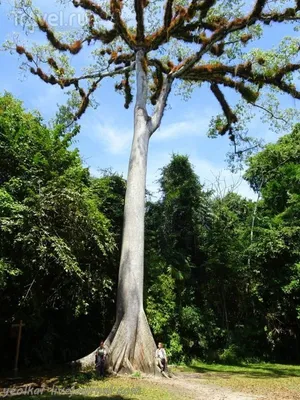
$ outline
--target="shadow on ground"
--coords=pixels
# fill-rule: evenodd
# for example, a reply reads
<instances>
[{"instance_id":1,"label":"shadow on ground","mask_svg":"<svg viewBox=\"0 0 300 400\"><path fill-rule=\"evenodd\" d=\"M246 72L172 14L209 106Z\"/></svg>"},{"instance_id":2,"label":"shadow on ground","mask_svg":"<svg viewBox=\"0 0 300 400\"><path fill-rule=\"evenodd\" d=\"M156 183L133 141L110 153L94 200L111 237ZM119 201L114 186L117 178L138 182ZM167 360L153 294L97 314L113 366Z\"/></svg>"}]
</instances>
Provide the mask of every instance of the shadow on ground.
<instances>
[{"instance_id":1,"label":"shadow on ground","mask_svg":"<svg viewBox=\"0 0 300 400\"><path fill-rule=\"evenodd\" d=\"M97 396L93 396L92 399L95 400L134 400L130 397L128 397L112 393L112 394L103 395ZM74 400L89 400L92 398L89 396L72 394L72 395L68 394L65 395L55 395L55 400L66 400L71 398ZM50 400L54 398L54 395L49 393L50 394L43 394L42 396L43 400ZM21 396L13 396L14 400L24 400L24 395L19 395ZM37 397L38 396L35 395L31 396L26 396L26 400L33 400L37 398Z\"/></svg>"},{"instance_id":2,"label":"shadow on ground","mask_svg":"<svg viewBox=\"0 0 300 400\"><path fill-rule=\"evenodd\" d=\"M81 371L69 368L55 367L57 368L45 369L28 369L20 372L20 374L17 378L13 377L13 373L7 373L0 376L0 388L19 387L26 385L30 385L34 387L40 387L44 386L52 387L57 385L63 387L70 387L74 385L82 385L94 380L101 380L95 370Z\"/></svg>"},{"instance_id":3,"label":"shadow on ground","mask_svg":"<svg viewBox=\"0 0 300 400\"><path fill-rule=\"evenodd\" d=\"M279 378L298 377L300 378L300 368L295 367L295 368L289 366L285 370L284 366L275 366L273 367L269 365L247 365L243 364L234 366L230 370L226 370L222 365L219 366L215 364L211 365L213 366L208 365L202 366L193 365L186 367L177 367L176 370L182 372L193 372L201 374L204 378L206 374L207 375L217 375L225 378L231 375L240 375L244 377L254 378L269 379Z\"/></svg>"}]
</instances>

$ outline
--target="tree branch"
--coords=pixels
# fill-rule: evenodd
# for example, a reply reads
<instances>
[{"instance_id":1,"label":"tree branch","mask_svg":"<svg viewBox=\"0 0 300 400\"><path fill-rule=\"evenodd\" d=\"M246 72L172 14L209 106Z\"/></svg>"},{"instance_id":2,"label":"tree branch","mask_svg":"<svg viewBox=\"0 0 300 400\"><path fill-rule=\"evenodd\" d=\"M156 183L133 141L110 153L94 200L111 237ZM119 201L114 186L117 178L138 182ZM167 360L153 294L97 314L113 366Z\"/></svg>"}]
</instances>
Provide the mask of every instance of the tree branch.
<instances>
[{"instance_id":1,"label":"tree branch","mask_svg":"<svg viewBox=\"0 0 300 400\"><path fill-rule=\"evenodd\" d=\"M122 1L120 0L110 0L110 7L111 13L113 18L112 18L115 25L115 29L117 30L121 37L125 42L132 50L136 50L136 42L133 36L129 31L125 23L121 17Z\"/></svg>"},{"instance_id":2,"label":"tree branch","mask_svg":"<svg viewBox=\"0 0 300 400\"><path fill-rule=\"evenodd\" d=\"M164 82L163 73L161 68L157 65L155 67L155 71L153 74L153 82L154 84L153 93L150 99L152 104L155 105L156 105L158 99L162 90Z\"/></svg>"},{"instance_id":3,"label":"tree branch","mask_svg":"<svg viewBox=\"0 0 300 400\"><path fill-rule=\"evenodd\" d=\"M266 5L267 1L268 0L256 0L255 4L249 16L249 19L254 18L258 18L262 12L265 5Z\"/></svg>"},{"instance_id":4,"label":"tree branch","mask_svg":"<svg viewBox=\"0 0 300 400\"><path fill-rule=\"evenodd\" d=\"M226 86L236 89L247 99L247 94L251 95L242 81L237 81L225 76L226 74L230 74L233 78L237 77L259 86L270 85L277 87L284 92L289 94L298 99L300 98L300 93L293 84L288 84L282 80L288 73L300 70L300 64L287 64L272 76L266 76L262 74L257 74L252 71L252 62L246 62L246 63L233 66L228 66L220 63L212 65L209 64L192 68L188 70L183 74L178 77L181 79L195 81L208 81L217 83L221 83Z\"/></svg>"},{"instance_id":5,"label":"tree branch","mask_svg":"<svg viewBox=\"0 0 300 400\"><path fill-rule=\"evenodd\" d=\"M283 121L283 122L287 124L288 122L287 120L281 117L278 117L273 113L271 111L260 105L255 103L249 103L253 106L261 109L265 112L269 114L272 118Z\"/></svg>"},{"instance_id":6,"label":"tree branch","mask_svg":"<svg viewBox=\"0 0 300 400\"><path fill-rule=\"evenodd\" d=\"M97 15L98 16L103 20L107 21L111 20L111 16L106 13L100 5L91 0L72 0L74 6L76 7L80 7L88 11L90 11Z\"/></svg>"},{"instance_id":7,"label":"tree branch","mask_svg":"<svg viewBox=\"0 0 300 400\"><path fill-rule=\"evenodd\" d=\"M62 52L67 51L74 55L79 53L79 52L82 48L82 41L78 40L71 44L62 43L55 35L45 20L41 18L36 18L36 22L40 30L46 33L47 38L54 48Z\"/></svg>"},{"instance_id":8,"label":"tree branch","mask_svg":"<svg viewBox=\"0 0 300 400\"><path fill-rule=\"evenodd\" d=\"M171 90L173 81L173 77L169 75L170 76L166 76L164 83L153 114L149 122L151 135L159 128L163 115L167 102L168 97Z\"/></svg>"},{"instance_id":9,"label":"tree branch","mask_svg":"<svg viewBox=\"0 0 300 400\"><path fill-rule=\"evenodd\" d=\"M270 13L272 14L262 13L258 18L258 19L266 24L270 24L272 22L296 21L300 21L300 16L296 15L298 10L297 8L293 9L294 8L288 8L285 12L281 13Z\"/></svg>"},{"instance_id":10,"label":"tree branch","mask_svg":"<svg viewBox=\"0 0 300 400\"><path fill-rule=\"evenodd\" d=\"M204 0L200 3L199 8L201 11L200 18L203 19L206 17L209 11L214 5L216 2L216 0Z\"/></svg>"},{"instance_id":11,"label":"tree branch","mask_svg":"<svg viewBox=\"0 0 300 400\"><path fill-rule=\"evenodd\" d=\"M157 59L149 59L148 62L148 64L155 67L160 69L163 73L168 74L169 74L170 70L170 68L164 65L161 60Z\"/></svg>"},{"instance_id":12,"label":"tree branch","mask_svg":"<svg viewBox=\"0 0 300 400\"><path fill-rule=\"evenodd\" d=\"M136 18L137 25L136 30L137 31L136 36L136 40L138 44L143 42L144 40L144 7L143 0L134 0L134 3Z\"/></svg>"},{"instance_id":13,"label":"tree branch","mask_svg":"<svg viewBox=\"0 0 300 400\"><path fill-rule=\"evenodd\" d=\"M183 74L197 63L202 57L206 53L211 50L214 45L219 41L223 41L229 34L255 24L258 20L275 21L279 22L292 18L299 18L294 16L298 10L298 6L295 8L289 8L282 13L261 14L257 12L266 4L265 0L257 0L253 9L250 15L242 18L236 18L231 21L223 21L221 25L217 26L209 39L204 34L201 41L202 45L199 51L192 56L186 59L180 64L177 67L173 76L176 78ZM193 25L195 29L200 27L201 23ZM188 38L186 42L190 42L190 38ZM175 34L179 31L177 30L175 30ZM183 41L184 37L182 37Z\"/></svg>"},{"instance_id":14,"label":"tree branch","mask_svg":"<svg viewBox=\"0 0 300 400\"><path fill-rule=\"evenodd\" d=\"M102 42L104 44L109 44L115 39L118 37L118 33L116 29L107 30L105 29L98 30L92 27L90 27L90 29L91 35L86 38L87 39L82 40L82 43L86 42L90 43L93 40L98 40Z\"/></svg>"},{"instance_id":15,"label":"tree branch","mask_svg":"<svg viewBox=\"0 0 300 400\"><path fill-rule=\"evenodd\" d=\"M173 74L174 77L177 78L193 67L197 62L199 62L203 55L210 51L216 42L223 40L228 34L242 29L248 25L248 21L245 17L241 19L236 19L225 26L215 31L210 38L203 37L201 49L192 56L187 58L180 64L178 66Z\"/></svg>"},{"instance_id":16,"label":"tree branch","mask_svg":"<svg viewBox=\"0 0 300 400\"><path fill-rule=\"evenodd\" d=\"M174 0L167 0L165 7L164 20L164 27L167 29L170 25L172 18L172 12L173 4Z\"/></svg>"},{"instance_id":17,"label":"tree branch","mask_svg":"<svg viewBox=\"0 0 300 400\"><path fill-rule=\"evenodd\" d=\"M90 96L94 93L98 86L102 78L100 78L94 82L91 86L87 93L85 93L85 91L83 89L79 88L79 93L82 98L82 102L78 111L75 115L74 117L74 121L76 121L81 118L81 117L85 112L89 105L90 101Z\"/></svg>"},{"instance_id":18,"label":"tree branch","mask_svg":"<svg viewBox=\"0 0 300 400\"><path fill-rule=\"evenodd\" d=\"M232 124L237 122L237 118L236 116L231 109L231 108L226 100L224 95L216 83L212 83L210 87L213 93L217 99L221 106L224 114L227 120L227 124L220 130L220 134L223 135L227 132L231 132L232 128Z\"/></svg>"},{"instance_id":19,"label":"tree branch","mask_svg":"<svg viewBox=\"0 0 300 400\"><path fill-rule=\"evenodd\" d=\"M156 32L152 34L147 36L145 39L145 43L147 51L147 52L155 50L159 48L162 44L166 43L169 39L176 31L180 26L182 26L185 20L186 14L183 12L176 16L172 19L168 28L163 27L161 28Z\"/></svg>"},{"instance_id":20,"label":"tree branch","mask_svg":"<svg viewBox=\"0 0 300 400\"><path fill-rule=\"evenodd\" d=\"M164 63L156 58L149 60L149 65L156 67L153 78L155 84L154 93L151 98L152 104L157 106L149 122L152 133L159 127L174 78L192 81L209 82L213 93L219 102L228 122L225 132L230 129L236 118L219 86L229 87L236 90L251 104L266 111L262 106L255 104L259 94L259 89L265 85L271 85L300 100L300 91L288 79L284 79L288 74L300 69L300 64L288 63L271 75L266 72L258 73L250 61L236 65L224 65L220 63L198 65L209 52L215 56L220 56L224 51L224 46L229 43L234 43L235 39L225 42L226 38L232 33L262 22L268 24L272 22L292 21L300 19L300 0L296 0L294 8L287 8L283 11L263 12L268 0L255 0L250 12L242 17L227 17L214 16L207 18L209 12L216 3L216 0L189 0L186 7L178 5L174 7L174 0L165 0L165 8L162 27L145 37L144 12L148 0L134 0L136 19L136 33L134 35L121 17L123 0L110 0L110 13L101 7L96 0L72 0L73 5L91 13L87 28L89 36L71 43L64 43L48 24L32 10L33 16L27 15L35 21L41 31L45 32L49 42L56 50L73 54L79 53L85 42L100 41L104 44L109 44L118 38L126 43L131 50L127 55L117 48L101 49L100 55L110 54L109 65L117 65L126 64L112 70L98 71L75 78L64 78L65 73L52 58L47 61L36 58L22 47L17 45L16 52L25 56L32 67L30 71L41 78L44 82L62 87L74 86L82 98L82 108L85 109L91 95L103 78L122 74L126 77L119 85L125 93L127 106L131 97L129 74L135 67L137 71L137 99L136 106L146 111L148 83L147 56L148 51L156 50L173 38L195 45L197 51L182 61L176 67L171 61ZM104 21L110 21L113 26L109 29L95 27L95 16ZM94 81L87 93L79 86L81 81L90 79ZM47 74L37 65L42 62L48 63L53 73ZM236 42L246 43L252 37L250 33L245 33Z\"/></svg>"},{"instance_id":21,"label":"tree branch","mask_svg":"<svg viewBox=\"0 0 300 400\"><path fill-rule=\"evenodd\" d=\"M49 83L53 85L58 85L63 88L68 87L74 85L77 90L79 82L83 80L94 79L98 79L102 80L107 77L112 77L118 75L122 75L135 69L135 63L130 64L132 65L122 68L118 67L111 71L102 72L97 72L93 74L89 74L76 78L57 78L52 75L48 75L41 70L41 68L36 68L31 67L30 72L35 75L38 75L44 82Z\"/></svg>"},{"instance_id":22,"label":"tree branch","mask_svg":"<svg viewBox=\"0 0 300 400\"><path fill-rule=\"evenodd\" d=\"M143 109L146 114L147 114L146 106L147 102L148 85L147 72L147 61L145 57L145 54L143 50L139 50L136 54L136 82L137 88L136 103L135 107Z\"/></svg>"}]
</instances>

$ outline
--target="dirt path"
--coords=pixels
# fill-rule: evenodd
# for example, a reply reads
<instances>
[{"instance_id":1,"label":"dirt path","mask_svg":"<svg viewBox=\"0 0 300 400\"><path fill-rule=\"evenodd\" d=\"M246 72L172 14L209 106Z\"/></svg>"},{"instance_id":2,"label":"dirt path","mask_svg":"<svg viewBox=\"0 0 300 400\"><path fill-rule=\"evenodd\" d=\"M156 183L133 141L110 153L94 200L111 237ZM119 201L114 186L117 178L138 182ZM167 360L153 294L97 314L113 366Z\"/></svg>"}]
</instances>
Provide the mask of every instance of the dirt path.
<instances>
[{"instance_id":1,"label":"dirt path","mask_svg":"<svg viewBox=\"0 0 300 400\"><path fill-rule=\"evenodd\" d=\"M176 393L176 395L181 395L185 397L183 398L188 398L196 400L252 400L263 399L263 396L252 395L233 391L232 390L208 383L204 383L199 375L199 374L179 373L171 379L160 379L160 384L168 388L169 391Z\"/></svg>"}]
</instances>

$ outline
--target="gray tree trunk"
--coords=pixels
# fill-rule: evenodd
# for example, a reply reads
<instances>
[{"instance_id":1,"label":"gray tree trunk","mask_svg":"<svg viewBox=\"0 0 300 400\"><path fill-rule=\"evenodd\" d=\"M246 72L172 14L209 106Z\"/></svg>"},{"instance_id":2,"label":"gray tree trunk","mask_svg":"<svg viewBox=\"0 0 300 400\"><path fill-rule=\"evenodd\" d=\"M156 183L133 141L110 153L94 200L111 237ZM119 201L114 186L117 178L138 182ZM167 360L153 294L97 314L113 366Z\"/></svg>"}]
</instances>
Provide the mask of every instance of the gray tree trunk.
<instances>
[{"instance_id":1,"label":"gray tree trunk","mask_svg":"<svg viewBox=\"0 0 300 400\"><path fill-rule=\"evenodd\" d=\"M105 343L109 348L109 365L116 372L122 370L127 371L140 370L144 372L155 372L155 344L144 312L143 303L144 259L144 232L146 175L148 148L150 134L145 111L137 102L135 109L134 136L129 164L124 214L124 225L118 287L116 323Z\"/></svg>"},{"instance_id":2,"label":"gray tree trunk","mask_svg":"<svg viewBox=\"0 0 300 400\"><path fill-rule=\"evenodd\" d=\"M155 362L155 343L144 312L143 303L144 261L144 236L145 214L145 195L148 146L150 137L153 132L153 125L146 111L147 93L147 77L142 65L143 52L137 52L136 63L137 88L136 101L134 113L134 133L129 164L125 202L123 236L118 286L116 322L105 343L108 350L108 367L115 372L130 372L137 370L149 373L157 373L157 368ZM80 360L81 365L86 366L94 362L94 352Z\"/></svg>"}]
</instances>

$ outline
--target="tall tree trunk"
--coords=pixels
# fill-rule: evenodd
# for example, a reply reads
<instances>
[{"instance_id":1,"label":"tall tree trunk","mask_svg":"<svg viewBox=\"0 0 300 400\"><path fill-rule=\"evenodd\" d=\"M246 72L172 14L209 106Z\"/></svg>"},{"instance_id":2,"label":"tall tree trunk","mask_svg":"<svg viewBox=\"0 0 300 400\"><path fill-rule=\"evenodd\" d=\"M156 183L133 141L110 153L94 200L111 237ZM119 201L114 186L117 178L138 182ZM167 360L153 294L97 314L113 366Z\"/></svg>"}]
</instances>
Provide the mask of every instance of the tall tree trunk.
<instances>
[{"instance_id":1,"label":"tall tree trunk","mask_svg":"<svg viewBox=\"0 0 300 400\"><path fill-rule=\"evenodd\" d=\"M144 110L136 105L135 114L134 135L129 165L124 214L124 227L118 286L117 310L116 323L106 342L110 350L110 365L116 373L121 369L130 370L141 370L145 372L155 371L154 364L155 344L143 308L144 257L144 226L146 174L148 146L150 135Z\"/></svg>"},{"instance_id":2,"label":"tall tree trunk","mask_svg":"<svg viewBox=\"0 0 300 400\"><path fill-rule=\"evenodd\" d=\"M144 257L144 233L146 176L148 148L149 140L152 133L146 109L147 91L147 78L143 66L143 53L138 51L136 59L137 95L134 113L134 134L129 164L125 202L123 236L118 285L116 322L105 343L109 351L108 362L109 368L115 372L130 372L137 370L149 373L156 373L157 369L155 363L155 343L144 312L143 303ZM79 361L83 365L87 365L94 361L94 352Z\"/></svg>"}]
</instances>

